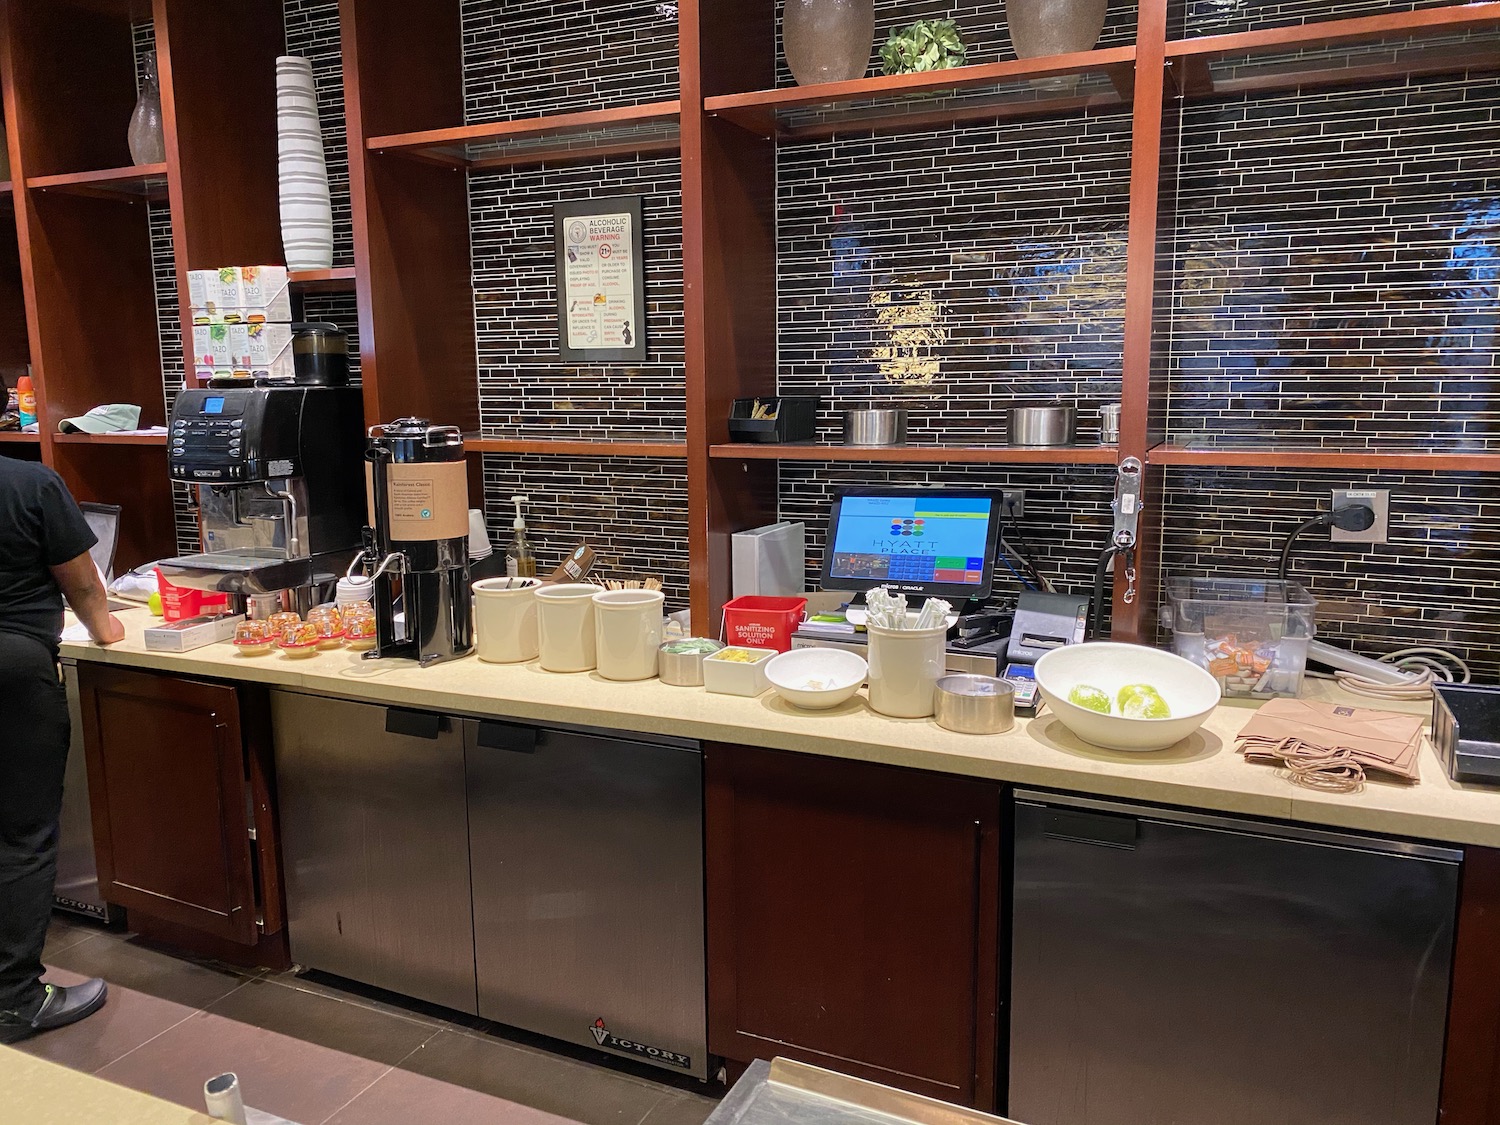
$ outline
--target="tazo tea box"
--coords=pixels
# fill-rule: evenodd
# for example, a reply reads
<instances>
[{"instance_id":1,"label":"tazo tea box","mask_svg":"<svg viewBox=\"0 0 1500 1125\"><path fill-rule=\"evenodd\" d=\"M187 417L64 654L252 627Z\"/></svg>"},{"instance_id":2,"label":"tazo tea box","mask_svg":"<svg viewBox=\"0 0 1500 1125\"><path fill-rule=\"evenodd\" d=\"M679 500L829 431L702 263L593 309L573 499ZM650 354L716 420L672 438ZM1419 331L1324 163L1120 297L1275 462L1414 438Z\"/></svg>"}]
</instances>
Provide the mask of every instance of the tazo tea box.
<instances>
[{"instance_id":1,"label":"tazo tea box","mask_svg":"<svg viewBox=\"0 0 1500 1125\"><path fill-rule=\"evenodd\" d=\"M219 268L216 272L216 279L210 298L226 321L232 322L242 319L238 312L246 303L244 299L240 267L228 266Z\"/></svg>"},{"instance_id":2,"label":"tazo tea box","mask_svg":"<svg viewBox=\"0 0 1500 1125\"><path fill-rule=\"evenodd\" d=\"M227 368L233 365L233 347L229 332L230 326L222 323L193 324L192 332L195 368Z\"/></svg>"},{"instance_id":3,"label":"tazo tea box","mask_svg":"<svg viewBox=\"0 0 1500 1125\"><path fill-rule=\"evenodd\" d=\"M288 349L291 341L291 328L284 324L270 324L260 321L228 325L230 348L236 366L244 365L252 370L269 367L280 353Z\"/></svg>"},{"instance_id":4,"label":"tazo tea box","mask_svg":"<svg viewBox=\"0 0 1500 1125\"><path fill-rule=\"evenodd\" d=\"M242 305L247 309L257 308L267 309L275 304L278 297L286 294L288 287L288 273L284 266L240 266ZM266 319L290 319L286 318L268 317Z\"/></svg>"},{"instance_id":5,"label":"tazo tea box","mask_svg":"<svg viewBox=\"0 0 1500 1125\"><path fill-rule=\"evenodd\" d=\"M200 315L207 321L218 311L217 297L218 293L218 270L189 270L188 274L189 296L189 303L196 322Z\"/></svg>"}]
</instances>

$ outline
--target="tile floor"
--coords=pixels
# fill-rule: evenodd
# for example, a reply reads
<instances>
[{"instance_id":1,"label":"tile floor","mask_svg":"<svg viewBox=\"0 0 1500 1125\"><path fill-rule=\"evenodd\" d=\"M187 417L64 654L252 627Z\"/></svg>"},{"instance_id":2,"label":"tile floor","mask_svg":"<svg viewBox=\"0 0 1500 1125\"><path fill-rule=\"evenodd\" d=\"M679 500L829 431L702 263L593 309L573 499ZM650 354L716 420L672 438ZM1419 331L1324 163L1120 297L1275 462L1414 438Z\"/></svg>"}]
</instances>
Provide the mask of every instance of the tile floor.
<instances>
[{"instance_id":1,"label":"tile floor","mask_svg":"<svg viewBox=\"0 0 1500 1125\"><path fill-rule=\"evenodd\" d=\"M241 970L179 959L131 937L61 914L54 916L44 956L51 981L65 985L88 976L103 976L111 986L106 1009L79 1024L21 1043L22 1050L201 1111L203 1081L227 1069L239 1073L247 1104L303 1125L515 1125L701 1125L717 1103L713 1087L494 1026L484 1021L326 979Z\"/></svg>"}]
</instances>

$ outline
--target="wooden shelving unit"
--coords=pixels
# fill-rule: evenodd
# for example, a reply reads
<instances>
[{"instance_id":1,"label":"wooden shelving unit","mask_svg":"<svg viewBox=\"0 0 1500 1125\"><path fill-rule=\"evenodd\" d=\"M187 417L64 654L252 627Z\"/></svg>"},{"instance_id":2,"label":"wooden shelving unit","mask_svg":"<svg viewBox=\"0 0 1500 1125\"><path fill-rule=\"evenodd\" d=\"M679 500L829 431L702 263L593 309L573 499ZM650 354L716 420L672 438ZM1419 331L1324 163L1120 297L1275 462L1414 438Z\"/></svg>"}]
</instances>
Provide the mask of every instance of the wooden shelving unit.
<instances>
[{"instance_id":1,"label":"wooden shelving unit","mask_svg":"<svg viewBox=\"0 0 1500 1125\"><path fill-rule=\"evenodd\" d=\"M635 442L552 439L546 440L519 440L465 437L465 452L570 457L607 457L683 459L687 458L687 445L682 442Z\"/></svg>"},{"instance_id":2,"label":"wooden shelving unit","mask_svg":"<svg viewBox=\"0 0 1500 1125\"><path fill-rule=\"evenodd\" d=\"M1032 116L1056 116L1129 105L1134 91L1135 47L1120 47L1039 59L1021 59L914 74L871 77L842 82L761 90L705 98L704 111L764 137L808 139L854 130L915 130L967 121ZM1061 76L1099 79L1063 96L1033 87L1033 80Z\"/></svg>"},{"instance_id":3,"label":"wooden shelving unit","mask_svg":"<svg viewBox=\"0 0 1500 1125\"><path fill-rule=\"evenodd\" d=\"M732 461L780 460L868 463L1016 464L1021 465L1116 464L1119 455L1116 446L1024 447L998 446L928 446L860 447L807 443L780 444L768 443L725 443L709 447L710 458Z\"/></svg>"},{"instance_id":4,"label":"wooden shelving unit","mask_svg":"<svg viewBox=\"0 0 1500 1125\"><path fill-rule=\"evenodd\" d=\"M1201 448L1163 443L1151 449L1148 459L1151 464L1192 467L1230 467L1445 471L1462 472L1500 472L1500 452L1384 449L1375 448L1343 449L1279 445Z\"/></svg>"},{"instance_id":5,"label":"wooden shelving unit","mask_svg":"<svg viewBox=\"0 0 1500 1125\"><path fill-rule=\"evenodd\" d=\"M355 271L352 266L325 270L313 270L289 271L288 278L289 284L303 293L324 293L353 292L355 288Z\"/></svg>"},{"instance_id":6,"label":"wooden shelving unit","mask_svg":"<svg viewBox=\"0 0 1500 1125\"><path fill-rule=\"evenodd\" d=\"M428 130L369 138L365 143L371 151L397 155L453 168L482 169L575 160L591 160L619 155L678 151L679 100L642 105L536 117L479 125Z\"/></svg>"},{"instance_id":7,"label":"wooden shelving unit","mask_svg":"<svg viewBox=\"0 0 1500 1125\"><path fill-rule=\"evenodd\" d=\"M91 434L85 433L65 433L59 432L50 439L55 443L68 445L139 446L154 446L164 448L167 444L167 435L163 433L140 434L124 433Z\"/></svg>"},{"instance_id":8,"label":"wooden shelving unit","mask_svg":"<svg viewBox=\"0 0 1500 1125\"><path fill-rule=\"evenodd\" d=\"M124 197L160 200L167 198L168 168L166 162L78 173L29 177L26 182L27 189L34 191L48 191L100 198Z\"/></svg>"},{"instance_id":9,"label":"wooden shelving unit","mask_svg":"<svg viewBox=\"0 0 1500 1125\"><path fill-rule=\"evenodd\" d=\"M1380 448L1193 447L1168 443L1159 423L1165 398L1163 296L1169 280L1157 256L1174 189L1170 143L1185 100L1308 87L1352 86L1434 74L1500 70L1500 2L1457 4L1226 35L1176 38L1177 0L1139 0L1135 43L1050 58L983 62L946 72L778 88L775 0L679 3L679 96L465 127L458 0L439 0L415 19L406 0L339 0L357 267L292 275L301 293L354 291L359 304L361 368L368 423L417 414L477 433L479 414L466 172L676 151L682 154L686 432L683 442L471 438L472 453L540 457L619 457L681 462L687 471L692 601L700 629L711 631L728 589L729 535L775 516L778 461L1103 467L1130 455L1147 461L1148 514L1165 472L1175 466L1496 471L1500 453ZM1130 106L1132 141L1120 445L1044 450L958 444L865 450L823 445L757 446L729 443L726 422L731 399L777 393L775 146L848 133L929 130L959 122L1065 116ZM126 504L131 549L165 551L172 536L161 440L72 438L55 433L57 420L105 401L140 400L144 426L164 421L145 212L148 200L169 200L180 288L187 269L280 258L275 185L274 56L283 50L280 0L155 0L151 7L166 106L168 158L162 166L131 168L122 130L134 98L131 0L8 0L0 62L14 184L0 185L0 197L14 202L15 253L0 239L0 365L31 364L41 403L42 435L0 435L0 455L38 454L84 496ZM1147 524L1137 569L1146 597L1113 605L1116 636L1141 640L1154 635L1156 528ZM121 332L106 346L75 330L108 295L126 294ZM236 83L223 83L214 51L227 25L237 28ZM1072 89L1046 91L1035 79L1076 75ZM64 81L84 67L90 82Z\"/></svg>"},{"instance_id":10,"label":"wooden shelving unit","mask_svg":"<svg viewBox=\"0 0 1500 1125\"><path fill-rule=\"evenodd\" d=\"M0 444L31 445L40 445L40 435L36 433L28 433L13 431L0 431Z\"/></svg>"}]
</instances>

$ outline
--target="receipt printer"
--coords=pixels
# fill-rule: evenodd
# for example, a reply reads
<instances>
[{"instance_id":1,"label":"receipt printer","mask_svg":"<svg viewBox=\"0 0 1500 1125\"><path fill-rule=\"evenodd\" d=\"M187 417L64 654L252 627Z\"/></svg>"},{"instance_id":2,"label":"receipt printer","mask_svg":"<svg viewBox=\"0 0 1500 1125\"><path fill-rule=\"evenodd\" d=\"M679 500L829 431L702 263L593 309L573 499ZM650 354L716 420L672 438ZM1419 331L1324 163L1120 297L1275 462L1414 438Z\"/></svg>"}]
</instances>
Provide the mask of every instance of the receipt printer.
<instances>
[{"instance_id":1,"label":"receipt printer","mask_svg":"<svg viewBox=\"0 0 1500 1125\"><path fill-rule=\"evenodd\" d=\"M1084 639L1089 609L1089 598L1082 596L1025 591L1020 594L1006 655L1007 662L1033 665L1047 652L1066 645L1080 642Z\"/></svg>"}]
</instances>

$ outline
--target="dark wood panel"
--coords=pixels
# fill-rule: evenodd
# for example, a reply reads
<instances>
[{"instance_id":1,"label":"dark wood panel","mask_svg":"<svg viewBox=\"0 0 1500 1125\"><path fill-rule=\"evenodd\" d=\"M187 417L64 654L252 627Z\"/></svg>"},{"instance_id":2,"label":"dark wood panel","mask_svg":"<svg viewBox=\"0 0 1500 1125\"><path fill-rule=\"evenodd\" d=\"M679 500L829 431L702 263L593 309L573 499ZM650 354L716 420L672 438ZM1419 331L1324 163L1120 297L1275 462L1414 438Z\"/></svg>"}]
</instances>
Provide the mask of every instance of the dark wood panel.
<instances>
[{"instance_id":1,"label":"dark wood panel","mask_svg":"<svg viewBox=\"0 0 1500 1125\"><path fill-rule=\"evenodd\" d=\"M128 402L141 406L141 426L165 424L165 410L147 212L143 202L68 195L49 191L30 191L27 205L30 265L37 318L32 326L33 356L45 379L47 392L42 428L54 433L59 421L105 403Z\"/></svg>"},{"instance_id":2,"label":"dark wood panel","mask_svg":"<svg viewBox=\"0 0 1500 1125\"><path fill-rule=\"evenodd\" d=\"M859 447L805 443L785 444L744 442L715 445L710 448L710 457L728 460L799 460L849 462L976 463L1011 464L1115 464L1119 451L1113 446L1024 447L998 446L933 446L911 445L887 447Z\"/></svg>"},{"instance_id":3,"label":"dark wood panel","mask_svg":"<svg viewBox=\"0 0 1500 1125\"><path fill-rule=\"evenodd\" d=\"M1466 848L1456 943L1440 1116L1441 1125L1500 1125L1500 849Z\"/></svg>"},{"instance_id":4,"label":"dark wood panel","mask_svg":"<svg viewBox=\"0 0 1500 1125\"><path fill-rule=\"evenodd\" d=\"M281 0L223 0L207 5L198 0L155 0L158 49L179 284L186 305L186 270L233 265L283 262L278 200L276 105L276 57L285 53ZM232 43L233 68L226 71L224 47Z\"/></svg>"},{"instance_id":5,"label":"dark wood panel","mask_svg":"<svg viewBox=\"0 0 1500 1125\"><path fill-rule=\"evenodd\" d=\"M710 1050L740 1062L783 1055L981 1109L994 1107L997 1064L1001 790L997 784L875 765L715 744L706 750L706 819Z\"/></svg>"},{"instance_id":6,"label":"dark wood panel","mask_svg":"<svg viewBox=\"0 0 1500 1125\"><path fill-rule=\"evenodd\" d=\"M409 0L340 0L346 107L351 139L350 158L372 137L458 127L463 121L459 0L431 0L421 5L419 17Z\"/></svg>"},{"instance_id":7,"label":"dark wood panel","mask_svg":"<svg viewBox=\"0 0 1500 1125\"><path fill-rule=\"evenodd\" d=\"M462 119L459 21L457 0L431 4L416 21L403 0L340 0L360 332L361 371L367 424L379 424L407 414L477 432L479 419L466 181L462 170L370 153L366 145L371 136L451 127ZM421 82L393 81L392 75L422 75Z\"/></svg>"},{"instance_id":8,"label":"dark wood panel","mask_svg":"<svg viewBox=\"0 0 1500 1125\"><path fill-rule=\"evenodd\" d=\"M50 446L53 464L77 500L114 504L122 506L115 570L120 573L152 561L177 554L172 492L164 445L146 446L116 442L71 443L54 441Z\"/></svg>"},{"instance_id":9,"label":"dark wood panel","mask_svg":"<svg viewBox=\"0 0 1500 1125\"><path fill-rule=\"evenodd\" d=\"M80 688L100 889L105 900L246 945L256 942L254 877L247 817L247 790L238 700L235 688L154 674L120 670L85 663L80 666Z\"/></svg>"},{"instance_id":10,"label":"dark wood panel","mask_svg":"<svg viewBox=\"0 0 1500 1125\"><path fill-rule=\"evenodd\" d=\"M83 6L62 0L8 0L8 34L13 46L13 98L18 139L25 156L25 175L38 176L125 167L132 163L127 145L127 127L136 99L134 46L131 31L131 15L126 4Z\"/></svg>"}]
</instances>

